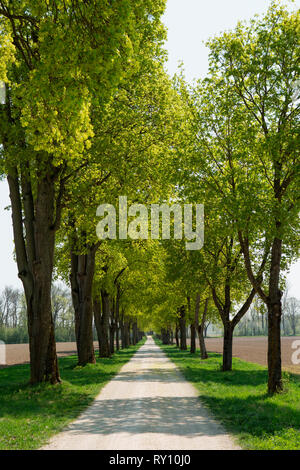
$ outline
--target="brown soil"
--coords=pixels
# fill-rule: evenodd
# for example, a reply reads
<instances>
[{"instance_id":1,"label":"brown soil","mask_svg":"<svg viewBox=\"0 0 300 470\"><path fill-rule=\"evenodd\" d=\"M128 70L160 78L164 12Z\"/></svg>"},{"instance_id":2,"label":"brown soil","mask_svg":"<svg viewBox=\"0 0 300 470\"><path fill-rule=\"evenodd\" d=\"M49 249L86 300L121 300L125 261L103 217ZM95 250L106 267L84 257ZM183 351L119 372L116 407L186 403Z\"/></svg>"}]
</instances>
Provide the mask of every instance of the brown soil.
<instances>
[{"instance_id":1,"label":"brown soil","mask_svg":"<svg viewBox=\"0 0 300 470\"><path fill-rule=\"evenodd\" d=\"M263 365L267 364L267 337L234 337L233 346L233 355L249 362L257 363ZM28 344L8 344L6 347L6 359L7 365L11 365L25 363L29 363L29 351ZM300 365L293 365L291 360L294 349L292 349L292 343L296 340L300 340L300 337L282 337L282 360L283 368L291 372L300 374ZM59 357L76 354L76 343L66 343L57 343L57 352ZM208 351L222 353L223 342L223 338L206 338L206 343ZM94 343L96 349L98 347L98 343Z\"/></svg>"},{"instance_id":2,"label":"brown soil","mask_svg":"<svg viewBox=\"0 0 300 470\"><path fill-rule=\"evenodd\" d=\"M12 365L25 363L29 363L29 344L6 344L6 362L8 366ZM57 353L59 357L72 355L77 354L76 343L74 342L61 342L56 345L57 349ZM94 342L94 347L98 349L98 342Z\"/></svg>"}]
</instances>

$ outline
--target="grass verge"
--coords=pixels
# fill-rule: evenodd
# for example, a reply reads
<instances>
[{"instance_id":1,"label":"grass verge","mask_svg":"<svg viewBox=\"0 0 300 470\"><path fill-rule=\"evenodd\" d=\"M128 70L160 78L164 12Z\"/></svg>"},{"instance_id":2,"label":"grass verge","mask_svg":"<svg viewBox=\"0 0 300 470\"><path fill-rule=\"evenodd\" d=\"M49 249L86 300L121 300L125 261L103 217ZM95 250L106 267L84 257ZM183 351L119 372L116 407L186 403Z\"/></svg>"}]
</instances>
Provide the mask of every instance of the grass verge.
<instances>
[{"instance_id":1,"label":"grass verge","mask_svg":"<svg viewBox=\"0 0 300 470\"><path fill-rule=\"evenodd\" d=\"M267 368L257 364L246 362L237 358L233 358L233 372L221 372L222 355L214 353L209 353L209 359L203 361L199 357L199 352L192 354L188 351L182 351L174 346L165 346L158 340L157 343L167 355L180 369L187 380L193 383L197 390L203 403L210 409L212 413L237 440L242 448L256 450L300 450L300 377L284 372L284 392L278 395L268 396L266 392L267 388Z\"/></svg>"},{"instance_id":2,"label":"grass verge","mask_svg":"<svg viewBox=\"0 0 300 470\"><path fill-rule=\"evenodd\" d=\"M76 367L77 356L64 357L59 359L60 371L63 383L55 386L45 384L34 386L28 385L29 365L18 365L0 369L0 450L24 450L37 449L46 443L51 436L59 432L74 419L90 404L101 389L120 369L130 359L145 340L141 340L138 344L127 349L121 350L108 359L98 357L96 365L88 365L84 367Z\"/></svg>"}]
</instances>

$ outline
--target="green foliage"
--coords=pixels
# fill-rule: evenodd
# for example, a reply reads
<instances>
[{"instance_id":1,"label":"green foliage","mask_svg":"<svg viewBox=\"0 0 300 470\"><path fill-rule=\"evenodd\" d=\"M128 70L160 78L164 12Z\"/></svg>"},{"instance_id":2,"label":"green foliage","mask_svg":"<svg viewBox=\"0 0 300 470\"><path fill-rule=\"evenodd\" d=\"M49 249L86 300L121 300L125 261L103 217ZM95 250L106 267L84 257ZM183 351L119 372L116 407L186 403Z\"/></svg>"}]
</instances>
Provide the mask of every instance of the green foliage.
<instances>
[{"instance_id":1,"label":"green foliage","mask_svg":"<svg viewBox=\"0 0 300 470\"><path fill-rule=\"evenodd\" d=\"M6 344L13 344L28 343L28 331L26 326L8 327L4 326L0 326L0 340L4 342Z\"/></svg>"}]
</instances>

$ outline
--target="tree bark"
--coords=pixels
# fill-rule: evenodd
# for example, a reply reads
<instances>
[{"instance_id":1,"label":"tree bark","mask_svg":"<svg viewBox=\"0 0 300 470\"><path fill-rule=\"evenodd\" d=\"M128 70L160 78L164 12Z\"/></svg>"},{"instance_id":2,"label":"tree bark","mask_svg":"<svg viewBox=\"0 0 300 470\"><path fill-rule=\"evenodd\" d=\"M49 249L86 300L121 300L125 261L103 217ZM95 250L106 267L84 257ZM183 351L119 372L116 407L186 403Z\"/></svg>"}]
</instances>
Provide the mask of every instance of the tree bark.
<instances>
[{"instance_id":1,"label":"tree bark","mask_svg":"<svg viewBox=\"0 0 300 470\"><path fill-rule=\"evenodd\" d=\"M109 333L110 353L113 354L114 354L115 350L115 342L114 344L115 338L116 323L115 318L115 299L113 298L111 311L110 312L110 316Z\"/></svg>"},{"instance_id":2,"label":"tree bark","mask_svg":"<svg viewBox=\"0 0 300 470\"><path fill-rule=\"evenodd\" d=\"M119 310L120 294L120 288L119 283L117 286L116 303L115 302L116 308L115 318L116 322L116 350L118 351L120 348L120 338L119 340L120 334L120 314Z\"/></svg>"},{"instance_id":3,"label":"tree bark","mask_svg":"<svg viewBox=\"0 0 300 470\"><path fill-rule=\"evenodd\" d=\"M115 327L112 323L110 326L109 333L110 352L112 354L114 354L115 350L114 339L115 341Z\"/></svg>"},{"instance_id":4,"label":"tree bark","mask_svg":"<svg viewBox=\"0 0 300 470\"><path fill-rule=\"evenodd\" d=\"M132 336L132 341L133 345L136 345L138 341L137 330L137 322L136 320L133 324L132 331L133 335Z\"/></svg>"},{"instance_id":5,"label":"tree bark","mask_svg":"<svg viewBox=\"0 0 300 470\"><path fill-rule=\"evenodd\" d=\"M100 352L101 331L101 302L99 298L94 297L93 302L93 307L94 319L97 333L98 343L98 348Z\"/></svg>"},{"instance_id":6,"label":"tree bark","mask_svg":"<svg viewBox=\"0 0 300 470\"><path fill-rule=\"evenodd\" d=\"M23 202L23 210L22 207L20 189L20 179L16 168L11 168L8 174L8 181L10 193L14 238L19 277L23 283L27 309L30 359L30 380L32 384L43 382L58 383L60 379L57 359L51 303L51 288L55 240L56 223L59 213L56 205L55 182L55 172L53 168L53 178L40 175L37 184L35 201L32 191L28 166L21 174L21 183Z\"/></svg>"},{"instance_id":7,"label":"tree bark","mask_svg":"<svg viewBox=\"0 0 300 470\"><path fill-rule=\"evenodd\" d=\"M180 349L183 350L187 350L186 335L186 323L185 312L185 308L183 305L180 309L179 325L180 329Z\"/></svg>"},{"instance_id":8,"label":"tree bark","mask_svg":"<svg viewBox=\"0 0 300 470\"><path fill-rule=\"evenodd\" d=\"M196 330L195 325L193 322L190 326L191 330L191 340L190 349L190 353L193 354L196 352Z\"/></svg>"},{"instance_id":9,"label":"tree bark","mask_svg":"<svg viewBox=\"0 0 300 470\"><path fill-rule=\"evenodd\" d=\"M208 358L208 356L206 348L204 336L205 324L207 313L208 302L208 298L206 298L205 301L204 308L202 316L201 323L199 324L197 329L198 333L200 349L200 358L204 360ZM198 303L198 312L199 310L199 301L197 296L196 303L196 309ZM197 316L197 323L198 321L198 314Z\"/></svg>"},{"instance_id":10,"label":"tree bark","mask_svg":"<svg viewBox=\"0 0 300 470\"><path fill-rule=\"evenodd\" d=\"M130 325L128 321L124 321L124 347L127 348L130 346Z\"/></svg>"},{"instance_id":11,"label":"tree bark","mask_svg":"<svg viewBox=\"0 0 300 470\"><path fill-rule=\"evenodd\" d=\"M96 363L93 342L93 313L92 290L95 265L95 257L98 246L98 244L90 247L86 254L77 254L71 251L71 269L70 280L72 292L72 300L75 313L75 328L78 358L78 365L83 366L89 363Z\"/></svg>"},{"instance_id":12,"label":"tree bark","mask_svg":"<svg viewBox=\"0 0 300 470\"><path fill-rule=\"evenodd\" d=\"M281 303L282 293L279 288L280 274L280 266L282 250L282 242L279 238L275 238L272 245L269 286L268 311L268 393L273 394L282 391L282 379L281 356L281 338L280 331L282 312L282 307Z\"/></svg>"},{"instance_id":13,"label":"tree bark","mask_svg":"<svg viewBox=\"0 0 300 470\"><path fill-rule=\"evenodd\" d=\"M110 313L109 296L108 292L103 289L101 290L102 308L102 313L100 323L100 340L99 357L110 357L110 353L109 332L109 319Z\"/></svg>"},{"instance_id":14,"label":"tree bark","mask_svg":"<svg viewBox=\"0 0 300 470\"><path fill-rule=\"evenodd\" d=\"M179 347L180 345L179 342L179 337L178 332L179 334L179 328L177 324L175 330L175 335L176 347L180 348Z\"/></svg>"},{"instance_id":15,"label":"tree bark","mask_svg":"<svg viewBox=\"0 0 300 470\"><path fill-rule=\"evenodd\" d=\"M122 314L120 318L120 324L121 340L121 349L125 349L125 332L124 319L124 315L122 311Z\"/></svg>"},{"instance_id":16,"label":"tree bark","mask_svg":"<svg viewBox=\"0 0 300 470\"><path fill-rule=\"evenodd\" d=\"M161 330L161 334L162 342L164 345L168 345L171 344L170 339L170 330L167 328L162 328Z\"/></svg>"},{"instance_id":17,"label":"tree bark","mask_svg":"<svg viewBox=\"0 0 300 470\"><path fill-rule=\"evenodd\" d=\"M223 350L223 361L222 370L225 371L231 371L232 369L232 357L233 335L233 329L230 321L229 321L225 323L224 328Z\"/></svg>"}]
</instances>

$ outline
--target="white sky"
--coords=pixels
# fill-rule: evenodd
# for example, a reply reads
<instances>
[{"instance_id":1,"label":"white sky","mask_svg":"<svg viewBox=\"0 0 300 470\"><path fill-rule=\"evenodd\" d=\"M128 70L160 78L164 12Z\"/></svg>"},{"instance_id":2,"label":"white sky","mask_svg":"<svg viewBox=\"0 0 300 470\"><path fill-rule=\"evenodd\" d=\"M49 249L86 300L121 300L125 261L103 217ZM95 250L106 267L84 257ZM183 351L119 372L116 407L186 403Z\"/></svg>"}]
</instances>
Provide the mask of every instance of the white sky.
<instances>
[{"instance_id":1,"label":"white sky","mask_svg":"<svg viewBox=\"0 0 300 470\"><path fill-rule=\"evenodd\" d=\"M235 27L237 21L250 19L256 13L260 14L266 11L271 2L270 0L168 0L166 13L163 20L168 29L168 40L166 45L169 55L168 69L171 74L175 73L179 62L183 60L186 76L188 80L205 76L208 66L208 51L204 44L208 38L221 32ZM0 183L0 258L1 262L0 269L0 291L6 284L22 288L21 283L17 276L17 268L13 258L13 237L10 212L3 209L10 204L6 180ZM300 261L291 267L288 277L289 295L300 299ZM296 0L293 7L300 8L300 0Z\"/></svg>"}]
</instances>

